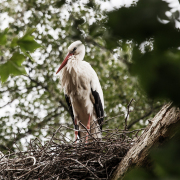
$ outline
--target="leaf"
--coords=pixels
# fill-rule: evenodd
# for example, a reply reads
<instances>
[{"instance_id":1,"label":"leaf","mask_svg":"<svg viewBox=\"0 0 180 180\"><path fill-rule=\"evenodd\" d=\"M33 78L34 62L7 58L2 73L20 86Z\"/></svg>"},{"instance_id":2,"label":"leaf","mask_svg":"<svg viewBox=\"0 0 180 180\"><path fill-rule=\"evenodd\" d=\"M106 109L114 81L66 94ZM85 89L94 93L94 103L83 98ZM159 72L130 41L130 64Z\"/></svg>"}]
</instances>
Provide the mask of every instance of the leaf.
<instances>
[{"instance_id":1,"label":"leaf","mask_svg":"<svg viewBox=\"0 0 180 180\"><path fill-rule=\"evenodd\" d=\"M93 1L89 1L86 5L88 6L86 7L92 8L96 5L95 4Z\"/></svg>"},{"instance_id":2,"label":"leaf","mask_svg":"<svg viewBox=\"0 0 180 180\"><path fill-rule=\"evenodd\" d=\"M16 52L17 53L14 53L12 57L5 63L0 65L0 73L1 81L4 83L8 78L11 74L15 76L19 75L26 74L26 71L24 67L22 66L21 65L24 60L25 60L25 56L21 54Z\"/></svg>"},{"instance_id":3,"label":"leaf","mask_svg":"<svg viewBox=\"0 0 180 180\"><path fill-rule=\"evenodd\" d=\"M168 50L164 52L159 51L161 52L156 51L152 52L148 52L144 54L140 54L139 50L134 48L133 55L134 64L132 67L133 71L138 75L140 82L142 86L150 97L154 99L155 98L167 98L174 102L178 106L180 102L180 96L179 92L180 86L179 81L180 83L180 61L179 63L180 54L178 50Z\"/></svg>"},{"instance_id":4,"label":"leaf","mask_svg":"<svg viewBox=\"0 0 180 180\"><path fill-rule=\"evenodd\" d=\"M94 23L93 24L89 26L89 34L93 37L95 37L102 36L103 32L103 27L102 29L101 25L98 24L98 22Z\"/></svg>"},{"instance_id":5,"label":"leaf","mask_svg":"<svg viewBox=\"0 0 180 180\"><path fill-rule=\"evenodd\" d=\"M13 38L13 39L11 43L11 47L13 47L17 46L17 42L18 38L17 37Z\"/></svg>"},{"instance_id":6,"label":"leaf","mask_svg":"<svg viewBox=\"0 0 180 180\"><path fill-rule=\"evenodd\" d=\"M36 28L28 28L25 34L26 35L32 35L33 32L35 32Z\"/></svg>"},{"instance_id":7,"label":"leaf","mask_svg":"<svg viewBox=\"0 0 180 180\"><path fill-rule=\"evenodd\" d=\"M170 9L167 2L159 0L146 0L148 1L139 0L136 6L126 7L122 7L122 8L111 11L107 14L108 16L108 20L106 24L106 26L110 28L111 29L110 33L112 37L114 37L118 39L134 39L136 42L141 43L147 39L158 35L159 36L165 38L170 35L173 36L174 30L173 32L174 27L169 30L169 26L174 26L174 25L173 21L170 25L168 23L165 27L165 25L157 21L157 17L161 18L162 19L167 19L166 15L165 17L165 12L170 10ZM166 32L166 36L165 37L161 36L164 31ZM163 29L168 28L166 31Z\"/></svg>"},{"instance_id":8,"label":"leaf","mask_svg":"<svg viewBox=\"0 0 180 180\"><path fill-rule=\"evenodd\" d=\"M34 52L37 48L41 47L41 45L37 43L34 39L34 35L33 37L32 34L35 30L34 28L29 28L31 29L28 29L26 33L23 37L18 40L17 39L17 43L20 47L23 52L29 51L30 52Z\"/></svg>"},{"instance_id":9,"label":"leaf","mask_svg":"<svg viewBox=\"0 0 180 180\"><path fill-rule=\"evenodd\" d=\"M59 8L65 4L67 2L64 0L58 0L55 4L55 6Z\"/></svg>"},{"instance_id":10,"label":"leaf","mask_svg":"<svg viewBox=\"0 0 180 180\"><path fill-rule=\"evenodd\" d=\"M5 45L6 43L7 39L6 35L8 31L8 28L7 28L2 32L0 34L0 45Z\"/></svg>"}]
</instances>

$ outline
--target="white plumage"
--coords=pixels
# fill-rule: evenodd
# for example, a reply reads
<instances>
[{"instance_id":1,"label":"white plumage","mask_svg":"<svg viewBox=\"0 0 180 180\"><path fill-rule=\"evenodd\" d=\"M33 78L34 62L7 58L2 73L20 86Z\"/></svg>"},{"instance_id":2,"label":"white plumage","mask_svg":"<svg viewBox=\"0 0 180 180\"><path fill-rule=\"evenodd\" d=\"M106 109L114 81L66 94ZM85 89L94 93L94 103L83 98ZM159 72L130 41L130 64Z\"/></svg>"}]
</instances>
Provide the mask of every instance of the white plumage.
<instances>
[{"instance_id":1,"label":"white plumage","mask_svg":"<svg viewBox=\"0 0 180 180\"><path fill-rule=\"evenodd\" d=\"M58 70L57 73L61 70L61 84L64 90L64 92L69 98L72 105L72 109L74 117L74 124L79 126L79 130L78 136L83 137L87 135L87 132L81 124L81 123L90 131L91 135L95 138L101 138L101 131L99 122L97 120L98 116L97 111L102 115L104 115L104 102L102 89L98 78L96 73L89 63L84 61L83 60L85 53L85 48L81 41L76 41L68 47L68 53L65 59ZM101 103L100 102L97 109L96 102L100 99ZM99 98L96 97L96 91L99 96ZM75 132L75 138L77 138L77 132ZM103 118L100 119L103 120Z\"/></svg>"}]
</instances>

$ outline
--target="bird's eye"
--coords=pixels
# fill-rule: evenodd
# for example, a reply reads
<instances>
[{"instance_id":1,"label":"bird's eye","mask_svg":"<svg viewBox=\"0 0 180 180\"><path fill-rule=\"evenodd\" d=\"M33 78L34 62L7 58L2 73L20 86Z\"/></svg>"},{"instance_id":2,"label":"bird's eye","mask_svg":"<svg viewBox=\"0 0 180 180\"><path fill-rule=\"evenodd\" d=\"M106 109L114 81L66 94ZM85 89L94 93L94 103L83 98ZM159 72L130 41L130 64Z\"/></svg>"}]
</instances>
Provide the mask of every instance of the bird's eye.
<instances>
[{"instance_id":1,"label":"bird's eye","mask_svg":"<svg viewBox=\"0 0 180 180\"><path fill-rule=\"evenodd\" d=\"M72 50L75 51L77 48L76 47Z\"/></svg>"}]
</instances>

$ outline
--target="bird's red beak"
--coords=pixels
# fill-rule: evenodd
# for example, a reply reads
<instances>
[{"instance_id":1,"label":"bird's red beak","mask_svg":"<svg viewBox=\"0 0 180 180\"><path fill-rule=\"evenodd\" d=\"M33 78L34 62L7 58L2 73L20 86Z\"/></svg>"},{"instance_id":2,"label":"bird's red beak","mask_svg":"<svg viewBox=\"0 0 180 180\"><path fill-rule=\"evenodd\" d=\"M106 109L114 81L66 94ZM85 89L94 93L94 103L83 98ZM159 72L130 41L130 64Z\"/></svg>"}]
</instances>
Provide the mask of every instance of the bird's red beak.
<instances>
[{"instance_id":1,"label":"bird's red beak","mask_svg":"<svg viewBox=\"0 0 180 180\"><path fill-rule=\"evenodd\" d=\"M68 53L66 57L57 71L56 74L66 65L68 60L71 55L74 55L72 53Z\"/></svg>"}]
</instances>

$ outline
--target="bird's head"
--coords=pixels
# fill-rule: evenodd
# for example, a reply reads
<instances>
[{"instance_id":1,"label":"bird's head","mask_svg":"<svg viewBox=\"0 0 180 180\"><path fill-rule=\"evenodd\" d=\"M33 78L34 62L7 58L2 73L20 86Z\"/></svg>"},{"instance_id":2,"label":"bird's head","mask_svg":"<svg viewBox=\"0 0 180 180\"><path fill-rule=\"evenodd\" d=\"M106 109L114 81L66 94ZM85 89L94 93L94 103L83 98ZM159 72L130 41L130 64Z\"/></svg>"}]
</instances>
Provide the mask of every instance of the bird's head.
<instances>
[{"instance_id":1,"label":"bird's head","mask_svg":"<svg viewBox=\"0 0 180 180\"><path fill-rule=\"evenodd\" d=\"M83 60L85 53L85 47L82 43L82 42L78 40L78 41L73 42L68 48L68 53L61 65L56 73L57 74L67 63L69 59L69 57L74 55L75 57L76 55L76 59L79 60Z\"/></svg>"}]
</instances>

